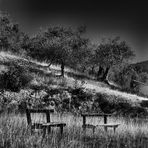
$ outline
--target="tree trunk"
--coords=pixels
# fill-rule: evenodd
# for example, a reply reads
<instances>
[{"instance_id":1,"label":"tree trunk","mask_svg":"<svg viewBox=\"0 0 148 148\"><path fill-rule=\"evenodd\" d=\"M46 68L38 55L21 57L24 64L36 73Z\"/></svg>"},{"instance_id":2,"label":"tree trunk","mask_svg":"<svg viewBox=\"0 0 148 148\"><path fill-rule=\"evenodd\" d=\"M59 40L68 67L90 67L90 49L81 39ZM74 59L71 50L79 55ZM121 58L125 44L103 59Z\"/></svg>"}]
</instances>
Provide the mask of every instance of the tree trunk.
<instances>
[{"instance_id":1,"label":"tree trunk","mask_svg":"<svg viewBox=\"0 0 148 148\"><path fill-rule=\"evenodd\" d=\"M61 63L61 76L65 77L64 76L64 71L65 65L63 61Z\"/></svg>"},{"instance_id":2,"label":"tree trunk","mask_svg":"<svg viewBox=\"0 0 148 148\"><path fill-rule=\"evenodd\" d=\"M82 72L84 73L86 69L85 65L83 68L82 66Z\"/></svg>"},{"instance_id":3,"label":"tree trunk","mask_svg":"<svg viewBox=\"0 0 148 148\"><path fill-rule=\"evenodd\" d=\"M108 79L107 79L110 68L111 67L107 67L101 79L103 81L107 83L108 84L109 84L108 81Z\"/></svg>"},{"instance_id":4,"label":"tree trunk","mask_svg":"<svg viewBox=\"0 0 148 148\"><path fill-rule=\"evenodd\" d=\"M49 62L48 67L49 72L51 70L50 67L52 63L50 63Z\"/></svg>"},{"instance_id":5,"label":"tree trunk","mask_svg":"<svg viewBox=\"0 0 148 148\"><path fill-rule=\"evenodd\" d=\"M97 74L97 80L100 80L102 72L103 74L104 72L104 70L102 66L100 66L98 71Z\"/></svg>"},{"instance_id":6,"label":"tree trunk","mask_svg":"<svg viewBox=\"0 0 148 148\"><path fill-rule=\"evenodd\" d=\"M48 65L49 70L51 68L49 67L53 64L52 63L51 61Z\"/></svg>"},{"instance_id":7,"label":"tree trunk","mask_svg":"<svg viewBox=\"0 0 148 148\"><path fill-rule=\"evenodd\" d=\"M96 67L92 66L91 70L91 74L94 75L95 71L94 73L94 68Z\"/></svg>"},{"instance_id":8,"label":"tree trunk","mask_svg":"<svg viewBox=\"0 0 148 148\"><path fill-rule=\"evenodd\" d=\"M48 63L48 67L50 70L50 67L52 64L55 58L54 56L50 61L49 65Z\"/></svg>"}]
</instances>

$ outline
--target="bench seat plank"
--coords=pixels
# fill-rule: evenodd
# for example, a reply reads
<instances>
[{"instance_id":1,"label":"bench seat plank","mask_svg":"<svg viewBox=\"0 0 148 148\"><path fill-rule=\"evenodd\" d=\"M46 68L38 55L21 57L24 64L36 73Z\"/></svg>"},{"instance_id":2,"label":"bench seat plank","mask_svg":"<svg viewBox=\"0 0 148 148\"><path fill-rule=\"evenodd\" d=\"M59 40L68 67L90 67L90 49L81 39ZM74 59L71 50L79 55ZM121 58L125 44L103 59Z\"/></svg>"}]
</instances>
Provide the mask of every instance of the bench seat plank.
<instances>
[{"instance_id":1,"label":"bench seat plank","mask_svg":"<svg viewBox=\"0 0 148 148\"><path fill-rule=\"evenodd\" d=\"M84 127L82 128L95 128L96 126L95 125L87 124L82 126Z\"/></svg>"},{"instance_id":2,"label":"bench seat plank","mask_svg":"<svg viewBox=\"0 0 148 148\"><path fill-rule=\"evenodd\" d=\"M117 127L121 124L98 124L100 125L95 125L98 126L111 127Z\"/></svg>"},{"instance_id":3,"label":"bench seat plank","mask_svg":"<svg viewBox=\"0 0 148 148\"><path fill-rule=\"evenodd\" d=\"M97 113L82 113L81 116L83 116L87 117L85 116L90 117L94 117L107 116L111 116L111 114L105 114L101 113L103 114Z\"/></svg>"},{"instance_id":4,"label":"bench seat plank","mask_svg":"<svg viewBox=\"0 0 148 148\"><path fill-rule=\"evenodd\" d=\"M51 123L43 123L42 126L66 126L66 123L53 122L49 122Z\"/></svg>"}]
</instances>

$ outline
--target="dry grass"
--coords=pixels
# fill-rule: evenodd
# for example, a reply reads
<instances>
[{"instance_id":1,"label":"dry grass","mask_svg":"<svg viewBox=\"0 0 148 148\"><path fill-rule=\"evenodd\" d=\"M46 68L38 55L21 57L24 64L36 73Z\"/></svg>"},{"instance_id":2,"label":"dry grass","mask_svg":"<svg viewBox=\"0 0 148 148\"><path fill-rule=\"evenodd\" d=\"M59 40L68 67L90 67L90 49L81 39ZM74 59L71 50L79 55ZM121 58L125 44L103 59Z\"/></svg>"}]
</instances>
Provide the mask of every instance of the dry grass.
<instances>
[{"instance_id":1,"label":"dry grass","mask_svg":"<svg viewBox=\"0 0 148 148\"><path fill-rule=\"evenodd\" d=\"M148 148L148 125L147 121L121 118L109 118L109 123L121 123L115 134L112 129L105 133L103 129L98 127L94 134L89 128L84 135L82 128L82 119L81 117L68 114L57 115L57 114L52 115L53 122L54 121L66 122L67 125L64 131L62 138L59 134L59 129L52 130L51 134L48 135L44 138L42 138L42 133L40 132L31 135L30 130L26 123L26 117L21 115L16 115L1 115L0 120L0 148L60 148L97 148L101 147L103 148L107 147L110 148L122 147L122 148L126 147L133 148L131 147ZM87 80L85 80L83 87L90 90L94 90L99 93L106 94L109 96L115 96L116 99L123 98L126 100L130 100L134 103L143 100L147 100L147 98L139 97L139 96L121 92L119 91L113 90L107 87L103 83ZM52 77L47 77L44 75L42 77L40 73L35 73L33 83L46 84L55 85L56 88L59 85L64 85L74 86L76 82L74 78L67 76L63 79ZM45 62L41 63L37 61L32 61L30 60L37 70L42 70L45 75L48 74L49 70L47 72L47 63ZM20 57L3 52L0 52L0 61L10 59L10 61L16 59L21 59L26 61L28 60ZM86 122L96 125L104 121L101 119L93 118L89 118ZM59 72L59 67L51 65L51 69ZM20 99L24 96L20 92L20 96L16 93L14 97ZM77 79L77 85L81 85L81 81ZM69 68L65 70L69 73Z\"/></svg>"},{"instance_id":2,"label":"dry grass","mask_svg":"<svg viewBox=\"0 0 148 148\"><path fill-rule=\"evenodd\" d=\"M113 90L107 87L101 87L103 86L99 87L101 86L97 83L93 82L94 83L89 83L89 81L83 86L88 89L93 89L97 92L104 94L113 95L118 97L121 98L121 97L126 99L129 100L135 101L144 100L148 100L148 98L142 97L132 94L124 92L122 92L117 90Z\"/></svg>"},{"instance_id":3,"label":"dry grass","mask_svg":"<svg viewBox=\"0 0 148 148\"><path fill-rule=\"evenodd\" d=\"M57 129L52 130L51 134L47 135L43 139L41 131L35 133L31 135L30 130L26 123L26 117L21 115L5 115L1 116L0 121L0 147L3 148L9 147L12 148L35 148L33 147L40 148L42 147L45 148L49 147L54 148L91 148L106 147L111 148L130 147L128 148L137 147L147 147L148 145L148 140L147 142L148 134L148 126L147 122L141 121L133 121L132 119L118 118L109 118L109 122L117 123L115 122L122 123L116 131L116 133L113 132L112 129L108 130L108 133L104 133L104 129L98 127L93 135L92 129L88 129L86 133L83 133L82 127L82 118L77 116L69 115L65 114L61 115L53 114L52 116L52 120L55 121L61 121L66 122L67 125L64 131L62 138L59 133L59 130ZM101 119L93 118L89 118L86 122L96 125L104 120Z\"/></svg>"}]
</instances>

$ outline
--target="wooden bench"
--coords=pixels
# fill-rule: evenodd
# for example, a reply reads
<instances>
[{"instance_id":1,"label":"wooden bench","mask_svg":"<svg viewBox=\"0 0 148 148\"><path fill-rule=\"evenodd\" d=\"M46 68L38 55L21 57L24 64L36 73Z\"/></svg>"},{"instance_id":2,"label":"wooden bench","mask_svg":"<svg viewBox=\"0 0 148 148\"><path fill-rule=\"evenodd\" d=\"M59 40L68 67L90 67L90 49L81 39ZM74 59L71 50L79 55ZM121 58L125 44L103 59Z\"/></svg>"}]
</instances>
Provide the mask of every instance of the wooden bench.
<instances>
[{"instance_id":1,"label":"wooden bench","mask_svg":"<svg viewBox=\"0 0 148 148\"><path fill-rule=\"evenodd\" d=\"M111 124L107 123L107 117L112 115L110 114L105 114L91 113L92 114L88 113L84 113L80 115L83 117L83 125L82 126L83 130L86 130L86 128L91 128L93 130L93 134L95 132L95 128L99 126L105 127L104 128L104 129L107 133L107 128L113 128L115 133L116 129L120 124ZM103 117L104 119L104 124L93 125L91 124L86 124L86 117Z\"/></svg>"},{"instance_id":2,"label":"wooden bench","mask_svg":"<svg viewBox=\"0 0 148 148\"><path fill-rule=\"evenodd\" d=\"M50 113L52 113L55 111L52 109L48 110L50 109L26 109L27 122L30 127L31 125L31 131L33 131L35 129L43 129L43 133L45 136L47 129L49 134L51 130L51 127L59 127L60 129L61 134L63 134L63 127L67 126L66 125L66 123L55 122L51 122L50 117ZM41 113L46 115L46 122L32 122L31 114L33 113L37 113L37 114Z\"/></svg>"}]
</instances>

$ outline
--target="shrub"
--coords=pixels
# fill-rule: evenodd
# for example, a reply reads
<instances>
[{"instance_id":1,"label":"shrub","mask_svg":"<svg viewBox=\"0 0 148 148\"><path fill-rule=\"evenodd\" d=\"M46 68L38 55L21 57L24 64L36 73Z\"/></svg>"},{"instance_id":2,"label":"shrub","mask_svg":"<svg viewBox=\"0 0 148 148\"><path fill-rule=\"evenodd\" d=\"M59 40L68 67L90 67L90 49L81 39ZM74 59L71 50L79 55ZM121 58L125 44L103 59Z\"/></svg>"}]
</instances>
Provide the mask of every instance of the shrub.
<instances>
[{"instance_id":1,"label":"shrub","mask_svg":"<svg viewBox=\"0 0 148 148\"><path fill-rule=\"evenodd\" d=\"M1 73L0 76L0 88L1 90L5 90L9 91L16 92L20 91L20 89L26 87L32 79L32 78L28 73L26 69L21 66L20 66L16 63L14 63L9 66L7 71Z\"/></svg>"},{"instance_id":2,"label":"shrub","mask_svg":"<svg viewBox=\"0 0 148 148\"><path fill-rule=\"evenodd\" d=\"M140 104L142 107L148 107L148 100L142 100Z\"/></svg>"},{"instance_id":3,"label":"shrub","mask_svg":"<svg viewBox=\"0 0 148 148\"><path fill-rule=\"evenodd\" d=\"M81 103L89 101L91 101L92 97L92 95L88 93L85 92L83 88L79 87L80 88L75 88L70 91L72 95L72 102L71 102L74 107L78 109L81 105Z\"/></svg>"},{"instance_id":4,"label":"shrub","mask_svg":"<svg viewBox=\"0 0 148 148\"><path fill-rule=\"evenodd\" d=\"M142 107L137 104L134 104L128 100L126 100L122 98L115 98L115 96L109 96L105 94L101 94L97 93L96 98L95 98L93 106L95 106L95 108L100 108L102 112L107 113L114 113L114 115L118 115L134 117L140 116L139 117L145 116L147 115L147 111L146 109Z\"/></svg>"},{"instance_id":5,"label":"shrub","mask_svg":"<svg viewBox=\"0 0 148 148\"><path fill-rule=\"evenodd\" d=\"M140 93L140 84L139 82L145 83L147 79L147 74L143 72L142 71L140 68L136 67L136 68L130 65L119 65L113 68L115 69L112 70L112 74L111 79L119 85L121 86L122 90L138 94Z\"/></svg>"},{"instance_id":6,"label":"shrub","mask_svg":"<svg viewBox=\"0 0 148 148\"><path fill-rule=\"evenodd\" d=\"M113 102L108 100L106 97L110 97L105 95L106 94L99 94L99 92L96 96L96 99L94 101L94 107L95 105L97 109L97 106L96 106L98 103L98 108L100 108L102 112L107 113L112 113L116 110L115 109L116 104Z\"/></svg>"}]
</instances>

